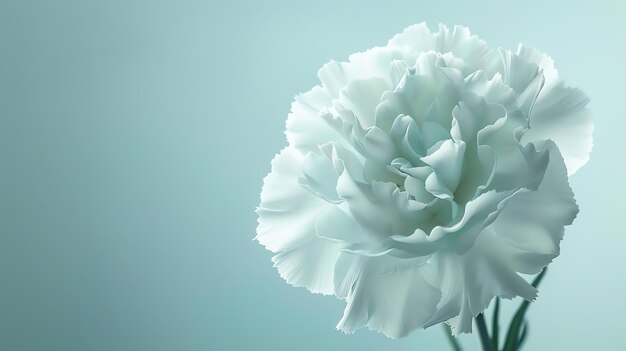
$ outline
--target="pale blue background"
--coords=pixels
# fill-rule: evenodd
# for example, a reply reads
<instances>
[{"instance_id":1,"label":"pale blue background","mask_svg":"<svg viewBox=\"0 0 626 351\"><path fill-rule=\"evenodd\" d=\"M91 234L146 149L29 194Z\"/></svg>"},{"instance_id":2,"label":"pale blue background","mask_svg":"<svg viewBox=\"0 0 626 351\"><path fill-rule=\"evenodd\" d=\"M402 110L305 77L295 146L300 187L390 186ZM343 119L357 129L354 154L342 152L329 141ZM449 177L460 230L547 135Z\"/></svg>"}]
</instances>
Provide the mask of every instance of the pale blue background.
<instances>
[{"instance_id":1,"label":"pale blue background","mask_svg":"<svg viewBox=\"0 0 626 351\"><path fill-rule=\"evenodd\" d=\"M329 59L345 59L350 53L381 44L406 26L425 20L434 28L439 22L467 25L493 46L514 48L519 40L550 53L567 82L582 87L592 99L596 128L592 161L571 179L582 213L568 230L561 252L542 288L539 300L530 312L531 332L527 350L618 350L626 348L625 215L626 161L623 138L626 132L624 107L626 8L622 1L462 1L354 1L260 2L170 1L0 0L0 350L448 350L440 328L417 332L397 342L370 331L360 331L349 337L333 329L343 310L343 302L287 286L272 267L269 254L253 241L259 190L273 154L285 145L283 127L293 95L316 84L316 70ZM462 338L470 350L476 348L476 336Z\"/></svg>"}]
</instances>

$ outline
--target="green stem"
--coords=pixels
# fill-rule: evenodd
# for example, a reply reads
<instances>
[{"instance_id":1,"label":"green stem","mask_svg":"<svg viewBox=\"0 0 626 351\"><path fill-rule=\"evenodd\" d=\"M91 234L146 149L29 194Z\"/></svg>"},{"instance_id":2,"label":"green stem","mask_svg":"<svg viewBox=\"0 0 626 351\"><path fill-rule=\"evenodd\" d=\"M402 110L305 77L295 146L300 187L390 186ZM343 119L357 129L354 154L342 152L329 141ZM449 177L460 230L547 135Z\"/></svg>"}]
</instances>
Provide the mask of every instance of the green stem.
<instances>
[{"instance_id":1,"label":"green stem","mask_svg":"<svg viewBox=\"0 0 626 351\"><path fill-rule=\"evenodd\" d=\"M450 327L447 324L443 323L443 328L444 326L446 336L452 347L454 351L462 351L462 350L457 340L452 334Z\"/></svg>"},{"instance_id":2,"label":"green stem","mask_svg":"<svg viewBox=\"0 0 626 351\"><path fill-rule=\"evenodd\" d=\"M494 351L492 345L487 329L484 317L482 313L479 314L479 315L475 317L476 322L479 332L479 334L481 342L483 349L483 351Z\"/></svg>"},{"instance_id":3,"label":"green stem","mask_svg":"<svg viewBox=\"0 0 626 351\"><path fill-rule=\"evenodd\" d=\"M497 296L495 299L495 303L494 310L492 318L492 341L493 349L495 350L499 350L499 310L500 300Z\"/></svg>"},{"instance_id":4,"label":"green stem","mask_svg":"<svg viewBox=\"0 0 626 351\"><path fill-rule=\"evenodd\" d=\"M520 347L521 343L519 341L521 337L520 332L524 324L524 316L529 306L530 301L523 301L521 305L515 314L511 322L506 338L505 344L503 350L506 351L518 351ZM540 283L545 275L547 271L547 267L545 267L534 280L531 285L536 288L537 288ZM526 337L526 333L524 333L524 338Z\"/></svg>"}]
</instances>

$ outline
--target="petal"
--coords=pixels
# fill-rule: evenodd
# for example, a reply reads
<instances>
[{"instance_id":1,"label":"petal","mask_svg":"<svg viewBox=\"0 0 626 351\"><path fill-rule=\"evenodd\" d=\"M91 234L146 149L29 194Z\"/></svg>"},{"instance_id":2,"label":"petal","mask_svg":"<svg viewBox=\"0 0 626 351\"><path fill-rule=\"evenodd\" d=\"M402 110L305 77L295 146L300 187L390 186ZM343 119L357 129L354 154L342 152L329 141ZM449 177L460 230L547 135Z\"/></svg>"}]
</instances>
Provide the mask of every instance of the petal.
<instances>
[{"instance_id":1,"label":"petal","mask_svg":"<svg viewBox=\"0 0 626 351\"><path fill-rule=\"evenodd\" d=\"M456 224L449 226L440 226L433 228L430 234L429 239L433 241L448 237L454 237L458 238L455 246L457 253L462 254L471 248L475 239L482 230L496 219L499 212L505 207L507 202L517 191L507 191L499 192L492 190L482 194L478 197L467 203L462 218Z\"/></svg>"},{"instance_id":2,"label":"petal","mask_svg":"<svg viewBox=\"0 0 626 351\"><path fill-rule=\"evenodd\" d=\"M469 76L465 78L465 89L470 92L483 98L488 103L501 105L511 109L515 108L516 92L503 82L502 81L502 75L499 73L494 74L492 78L488 78L484 71L480 70L475 72Z\"/></svg>"},{"instance_id":3,"label":"petal","mask_svg":"<svg viewBox=\"0 0 626 351\"><path fill-rule=\"evenodd\" d=\"M351 176L359 182L365 182L363 177L364 159L347 147L340 143L331 142L326 144L320 145L319 148L333 164L336 174L339 175L347 169Z\"/></svg>"},{"instance_id":4,"label":"petal","mask_svg":"<svg viewBox=\"0 0 626 351\"><path fill-rule=\"evenodd\" d=\"M350 212L359 224L361 229L371 235L372 239L379 240L391 234L399 234L412 232L411 227L415 225L414 220L410 220L391 203L385 202L378 198L371 185L359 182L352 177L349 171L344 171L339 177L337 184L337 191L340 197L345 200Z\"/></svg>"},{"instance_id":5,"label":"petal","mask_svg":"<svg viewBox=\"0 0 626 351\"><path fill-rule=\"evenodd\" d=\"M494 152L496 160L493 177L489 188L501 191L511 189L527 188L535 190L542 178L548 162L548 153L544 150L537 150L533 144L529 144L523 145L520 140L527 129L518 125L520 123L510 116L507 116L500 119L493 124L484 128L478 132L478 145L483 145L490 146Z\"/></svg>"},{"instance_id":6,"label":"petal","mask_svg":"<svg viewBox=\"0 0 626 351\"><path fill-rule=\"evenodd\" d=\"M415 230L412 234L404 236L392 235L385 242L386 248L402 251L417 256L429 255L440 249L454 249L457 254L461 255L470 250L481 231L495 220L499 212L505 207L508 200L515 193L510 191L505 192L488 191L468 203L465 208L465 212L451 216L456 219L454 224L446 226L434 226L428 235L421 229ZM425 229L429 226L428 222L423 221L419 224ZM441 215L444 211L437 209L436 215ZM452 202L440 201L441 204L455 204Z\"/></svg>"},{"instance_id":7,"label":"petal","mask_svg":"<svg viewBox=\"0 0 626 351\"><path fill-rule=\"evenodd\" d=\"M516 55L509 51L501 51L503 63L502 70L504 81L520 94L518 102L523 112L527 112L531 129L523 139L524 143L539 142L550 139L554 141L560 149L568 169L568 174L572 175L588 161L592 145L592 133L593 127L590 113L586 108L589 100L582 91L568 87L559 79L552 59L534 49L520 45Z\"/></svg>"},{"instance_id":8,"label":"petal","mask_svg":"<svg viewBox=\"0 0 626 351\"><path fill-rule=\"evenodd\" d=\"M423 144L422 135L414 119L409 116L400 114L394 120L389 133L390 138L395 145L400 156L413 163L419 163L420 156L425 155L425 150Z\"/></svg>"},{"instance_id":9,"label":"petal","mask_svg":"<svg viewBox=\"0 0 626 351\"><path fill-rule=\"evenodd\" d=\"M425 181L420 178L415 177L407 175L404 182L404 186L408 193L412 195L416 201L423 203L430 203L434 199L433 194L426 189Z\"/></svg>"},{"instance_id":10,"label":"petal","mask_svg":"<svg viewBox=\"0 0 626 351\"><path fill-rule=\"evenodd\" d=\"M261 195L261 201L256 213L259 214L256 240L272 252L283 251L300 245L300 242L314 235L313 226L319 215L330 204L312 193L301 186L298 180L302 173L302 164L305 158L300 152L287 146L272 161L272 171L265 177Z\"/></svg>"},{"instance_id":11,"label":"petal","mask_svg":"<svg viewBox=\"0 0 626 351\"><path fill-rule=\"evenodd\" d=\"M585 94L578 89L566 87L561 82L550 87L544 88L538 96L529 119L530 129L523 137L522 142L527 143L535 143L550 139L556 143L565 161L569 176L573 174L588 161L592 145L592 138L593 126L590 112L586 107L589 101Z\"/></svg>"},{"instance_id":12,"label":"petal","mask_svg":"<svg viewBox=\"0 0 626 351\"><path fill-rule=\"evenodd\" d=\"M442 127L440 124L431 122L424 122L422 125L423 142L425 149L429 149L440 141L448 139L451 137L449 131Z\"/></svg>"},{"instance_id":13,"label":"petal","mask_svg":"<svg viewBox=\"0 0 626 351\"><path fill-rule=\"evenodd\" d=\"M411 260L405 260L387 257L380 257L367 259L353 276L354 284L346 299L347 305L344 311L344 316L336 327L346 333L352 333L357 329L365 326L378 331L391 338L399 338L418 328L422 328L435 312L435 307L441 296L441 292L436 287L436 278L431 265L414 262L411 266Z\"/></svg>"},{"instance_id":14,"label":"petal","mask_svg":"<svg viewBox=\"0 0 626 351\"><path fill-rule=\"evenodd\" d=\"M487 308L494 295L509 299L519 296L527 300L534 300L538 291L517 273L536 274L559 254L559 243L562 238L564 226L571 224L578 210L568 183L565 165L555 145L551 143L548 147L550 154L550 162L541 184L536 191L520 191L510 197L506 205L499 213L496 219L478 235L472 247L465 254L458 256L438 252L433 260L442 280L439 285L444 293L437 313L428 325L448 320L455 333L471 332L472 318Z\"/></svg>"},{"instance_id":15,"label":"petal","mask_svg":"<svg viewBox=\"0 0 626 351\"><path fill-rule=\"evenodd\" d=\"M404 76L394 91L388 91L383 94L377 107L375 117L377 126L388 132L399 115L405 115L417 120L423 116L432 103L435 94L431 91L432 81L429 77L412 73Z\"/></svg>"},{"instance_id":16,"label":"petal","mask_svg":"<svg viewBox=\"0 0 626 351\"><path fill-rule=\"evenodd\" d=\"M274 256L272 260L280 275L286 282L296 287L304 287L313 293L317 293L326 295L330 295L334 293L334 268L340 253L338 244L325 240L319 238L313 237L304 242L300 246L293 249L281 252Z\"/></svg>"},{"instance_id":17,"label":"petal","mask_svg":"<svg viewBox=\"0 0 626 351\"><path fill-rule=\"evenodd\" d=\"M452 199L454 195L452 190L446 184L434 171L426 178L424 186L427 191L434 196L440 199Z\"/></svg>"},{"instance_id":18,"label":"petal","mask_svg":"<svg viewBox=\"0 0 626 351\"><path fill-rule=\"evenodd\" d=\"M261 203L257 211L259 215L256 240L271 251L277 253L273 258L274 264L283 278L289 283L296 286L303 286L315 293L332 294L334 289L334 283L333 275L335 263L339 255L339 245L318 237L315 232L315 224L323 211L335 206L300 186L298 180L302 172L303 162L307 159L296 150L288 147L282 150L272 161L272 171L265 177L261 197Z\"/></svg>"},{"instance_id":19,"label":"petal","mask_svg":"<svg viewBox=\"0 0 626 351\"><path fill-rule=\"evenodd\" d=\"M406 61L407 55L406 50L396 47L376 47L368 50L350 55L348 62L340 62L332 61L324 65L318 72L318 76L324 88L327 89L332 98L338 97L341 90L354 80L363 80L373 78L381 78L393 86L398 82L392 80L389 73L392 62L397 61Z\"/></svg>"},{"instance_id":20,"label":"petal","mask_svg":"<svg viewBox=\"0 0 626 351\"><path fill-rule=\"evenodd\" d=\"M527 61L535 64L543 71L543 75L545 79L546 86L550 86L551 84L555 83L559 80L557 71L555 67L554 61L552 58L536 49L520 43L518 47L516 55Z\"/></svg>"},{"instance_id":21,"label":"petal","mask_svg":"<svg viewBox=\"0 0 626 351\"><path fill-rule=\"evenodd\" d=\"M497 61L497 55L493 50L489 48L485 41L476 36L471 34L470 30L466 27L455 25L451 31L446 25L439 25L439 32L435 34L436 40L436 51L443 53L450 52L457 58L458 58L468 65L469 71L465 73L468 74L482 68L489 67Z\"/></svg>"},{"instance_id":22,"label":"petal","mask_svg":"<svg viewBox=\"0 0 626 351\"><path fill-rule=\"evenodd\" d=\"M396 154L396 149L392 141L387 134L383 132L380 128L374 126L369 128L364 139L364 147L370 158L381 163L386 164L395 158Z\"/></svg>"},{"instance_id":23,"label":"petal","mask_svg":"<svg viewBox=\"0 0 626 351\"><path fill-rule=\"evenodd\" d=\"M296 147L309 150L314 149L319 145L330 141L342 139L339 135L320 115L321 112L331 106L332 100L327 90L319 86L315 86L312 90L297 96L291 107L291 111L287 117L285 134L290 145Z\"/></svg>"},{"instance_id":24,"label":"petal","mask_svg":"<svg viewBox=\"0 0 626 351\"><path fill-rule=\"evenodd\" d=\"M426 327L447 321L460 315L463 306L464 284L464 277L463 270L464 270L458 257L454 252L447 251L443 251L434 255L431 261L436 270L437 276L439 280L439 287L442 292L442 297L437 306L437 311L427 323ZM454 335L458 334L459 327L454 323L450 323L453 327L452 331ZM469 327L471 330L471 321Z\"/></svg>"},{"instance_id":25,"label":"petal","mask_svg":"<svg viewBox=\"0 0 626 351\"><path fill-rule=\"evenodd\" d=\"M385 79L375 77L362 80L352 80L341 90L338 102L345 108L353 111L362 126L366 128L374 125L376 108L384 92L392 88Z\"/></svg>"},{"instance_id":26,"label":"petal","mask_svg":"<svg viewBox=\"0 0 626 351\"><path fill-rule=\"evenodd\" d=\"M393 248L394 250L403 252L408 254L404 255L397 253L395 254L399 257L420 257L432 255L434 253L438 250L445 248L446 240L430 240L430 239L426 232L420 229L416 229L414 233L408 236L394 235L388 239L389 247Z\"/></svg>"},{"instance_id":27,"label":"petal","mask_svg":"<svg viewBox=\"0 0 626 351\"><path fill-rule=\"evenodd\" d=\"M498 251L504 254L506 264L520 273L536 274L554 258L559 254L559 244L564 232L564 226L571 224L578 213L578 208L574 199L573 193L569 185L564 162L557 148L552 142L547 145L549 151L550 161L541 184L536 191L520 193L511 199L508 204L491 226L499 245Z\"/></svg>"},{"instance_id":28,"label":"petal","mask_svg":"<svg viewBox=\"0 0 626 351\"><path fill-rule=\"evenodd\" d=\"M459 256L447 253L441 253L432 261L436 263L438 276L442 278L440 285L444 294L438 306L437 314L427 323L431 325L447 320L452 328L453 334L468 333L472 331L472 322L475 317L486 309L494 296L500 296L508 299L518 296L531 300L535 298L537 291L525 280L508 267L501 264L501 253L489 246L489 237L483 233L480 238L476 240L476 245L464 255Z\"/></svg>"},{"instance_id":29,"label":"petal","mask_svg":"<svg viewBox=\"0 0 626 351\"><path fill-rule=\"evenodd\" d=\"M451 194L455 191L459 183L461 173L463 164L463 159L465 152L465 144L462 140L456 141L449 139L439 143L438 145L432 148L436 150L429 150L429 155L421 158L422 162L428 165L434 170L434 174L440 179ZM428 178L426 181L426 185L428 188ZM432 176L432 173L429 177L429 180Z\"/></svg>"},{"instance_id":30,"label":"petal","mask_svg":"<svg viewBox=\"0 0 626 351\"><path fill-rule=\"evenodd\" d=\"M450 124L451 118L450 112L458 102L459 94L458 86L444 72L441 66L442 62L440 54L431 51L419 56L415 65L415 69L409 71L400 81L395 89L384 93L376 110L376 125L385 131L389 131L395 119L400 115L409 115L420 125L429 114L431 107L437 101L437 120L429 119L430 122L436 122L447 128Z\"/></svg>"},{"instance_id":31,"label":"petal","mask_svg":"<svg viewBox=\"0 0 626 351\"><path fill-rule=\"evenodd\" d=\"M410 194L406 191L400 190L396 184L388 182L380 182L376 181L372 183L372 190L377 197L382 201L393 206L399 213L409 218L412 217L418 216L420 211L425 208L427 204L419 202L411 198Z\"/></svg>"},{"instance_id":32,"label":"petal","mask_svg":"<svg viewBox=\"0 0 626 351\"><path fill-rule=\"evenodd\" d=\"M345 243L361 243L370 239L368 237L364 232L359 229L355 220L351 215L336 207L331 207L324 212L317 220L315 225L315 229L317 236L342 244Z\"/></svg>"},{"instance_id":33,"label":"petal","mask_svg":"<svg viewBox=\"0 0 626 351\"><path fill-rule=\"evenodd\" d=\"M331 109L321 113L319 116L341 136L335 143L343 145L354 150L354 151L363 155L367 155L364 149L363 142L366 132L353 112L342 107L335 103Z\"/></svg>"},{"instance_id":34,"label":"petal","mask_svg":"<svg viewBox=\"0 0 626 351\"><path fill-rule=\"evenodd\" d=\"M406 27L403 32L395 35L388 41L388 46L408 47L412 49L417 53L428 51L434 49L434 40L433 36L425 22L424 22Z\"/></svg>"},{"instance_id":35,"label":"petal","mask_svg":"<svg viewBox=\"0 0 626 351\"><path fill-rule=\"evenodd\" d=\"M468 28L460 26L455 26L451 31L446 25L439 25L439 32L433 33L430 31L425 23L420 23L406 28L402 33L396 34L393 38L389 40L388 45L406 48L410 48L416 55L431 50L442 53L451 52L455 58L459 58L468 65L467 74L479 69L497 64L497 53L490 49L485 42L476 36L471 34Z\"/></svg>"},{"instance_id":36,"label":"petal","mask_svg":"<svg viewBox=\"0 0 626 351\"><path fill-rule=\"evenodd\" d=\"M308 190L318 197L334 204L338 204L342 201L338 196L336 192L337 176L332 160L322 153L323 152L310 152L306 153L302 162L302 168L301 175L298 180L299 185Z\"/></svg>"},{"instance_id":37,"label":"petal","mask_svg":"<svg viewBox=\"0 0 626 351\"><path fill-rule=\"evenodd\" d=\"M346 69L347 63L342 63L332 60L324 65L320 69L317 74L321 82L323 87L328 90L330 94L333 98L338 96L341 89L346 85L347 85L351 78L348 73Z\"/></svg>"},{"instance_id":38,"label":"petal","mask_svg":"<svg viewBox=\"0 0 626 351\"><path fill-rule=\"evenodd\" d=\"M502 78L505 83L519 94L523 92L538 75L542 75L542 73L537 65L513 53L509 50L500 49L499 51L502 62L502 69L501 67Z\"/></svg>"},{"instance_id":39,"label":"petal","mask_svg":"<svg viewBox=\"0 0 626 351\"><path fill-rule=\"evenodd\" d=\"M478 132L486 126L494 124L499 119L507 115L507 111L502 105L496 104L486 103L485 99L468 92L453 110L452 113L451 134L454 139L458 140L462 140L469 144L476 139Z\"/></svg>"}]
</instances>

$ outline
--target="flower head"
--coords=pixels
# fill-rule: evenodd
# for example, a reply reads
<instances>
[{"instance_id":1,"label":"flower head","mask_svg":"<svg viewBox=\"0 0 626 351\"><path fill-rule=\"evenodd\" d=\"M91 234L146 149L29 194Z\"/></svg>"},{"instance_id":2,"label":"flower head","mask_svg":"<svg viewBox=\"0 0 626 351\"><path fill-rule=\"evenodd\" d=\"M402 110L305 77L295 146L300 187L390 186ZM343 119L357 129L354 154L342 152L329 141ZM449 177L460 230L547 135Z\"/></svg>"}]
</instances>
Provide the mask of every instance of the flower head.
<instances>
[{"instance_id":1,"label":"flower head","mask_svg":"<svg viewBox=\"0 0 626 351\"><path fill-rule=\"evenodd\" d=\"M256 239L276 256L272 259L281 276L291 285L307 287L311 292L338 296L348 304L337 328L349 333L365 325L390 337L402 337L414 330L447 321L456 333L471 331L472 318L484 310L493 297L534 299L538 291L518 274L536 274L557 256L565 225L571 224L578 211L567 177L586 163L591 146L591 122L584 93L566 86L558 77L551 58L534 49L520 45L516 52L492 49L463 27L441 27L434 33L420 23L393 37L387 45L351 55L347 62L329 62L318 71L321 84L296 97L286 123L287 146L272 160L272 169L263 182Z\"/></svg>"}]
</instances>

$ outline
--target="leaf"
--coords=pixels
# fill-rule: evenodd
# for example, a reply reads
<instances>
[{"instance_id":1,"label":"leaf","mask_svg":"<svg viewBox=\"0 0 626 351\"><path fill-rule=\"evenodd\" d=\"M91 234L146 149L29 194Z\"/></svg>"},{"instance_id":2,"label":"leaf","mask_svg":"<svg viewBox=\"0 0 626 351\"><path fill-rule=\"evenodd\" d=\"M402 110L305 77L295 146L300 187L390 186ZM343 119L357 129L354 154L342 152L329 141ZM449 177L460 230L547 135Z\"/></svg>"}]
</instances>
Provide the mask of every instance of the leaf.
<instances>
[{"instance_id":1,"label":"leaf","mask_svg":"<svg viewBox=\"0 0 626 351\"><path fill-rule=\"evenodd\" d=\"M479 331L479 334L481 342L483 349L483 351L497 351L492 348L491 340L490 340L486 325L484 318L483 313L479 313L475 318L476 323Z\"/></svg>"},{"instance_id":2,"label":"leaf","mask_svg":"<svg viewBox=\"0 0 626 351\"><path fill-rule=\"evenodd\" d=\"M495 350L499 350L499 321L498 323L499 313L500 300L497 296L495 300L495 305L492 320L492 339L493 349Z\"/></svg>"},{"instance_id":3,"label":"leaf","mask_svg":"<svg viewBox=\"0 0 626 351\"><path fill-rule=\"evenodd\" d=\"M454 351L462 351L460 345L457 340L452 334L452 332L449 325L444 323L443 325L444 327L446 336Z\"/></svg>"},{"instance_id":4,"label":"leaf","mask_svg":"<svg viewBox=\"0 0 626 351\"><path fill-rule=\"evenodd\" d=\"M519 350L524 342L528 333L527 334L528 328L528 322L525 322L522 329L519 339L517 347L518 351Z\"/></svg>"}]
</instances>

